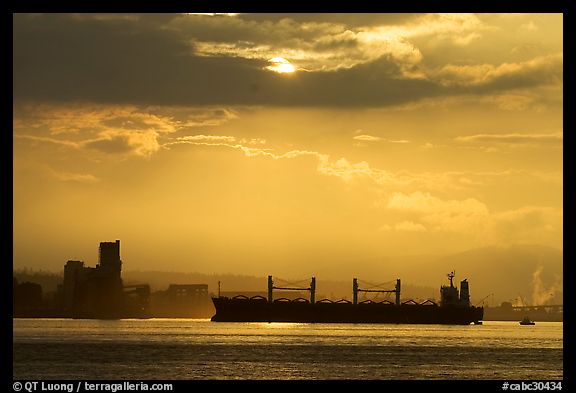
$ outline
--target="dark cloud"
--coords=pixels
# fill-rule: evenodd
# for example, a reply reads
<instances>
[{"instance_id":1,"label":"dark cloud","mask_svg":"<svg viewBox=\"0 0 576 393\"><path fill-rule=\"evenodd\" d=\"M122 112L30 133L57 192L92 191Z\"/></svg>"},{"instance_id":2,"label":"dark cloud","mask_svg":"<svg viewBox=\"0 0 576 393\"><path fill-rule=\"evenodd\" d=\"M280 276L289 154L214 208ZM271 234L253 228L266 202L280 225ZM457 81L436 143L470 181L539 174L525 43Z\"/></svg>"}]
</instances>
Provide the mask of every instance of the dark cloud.
<instances>
[{"instance_id":1,"label":"dark cloud","mask_svg":"<svg viewBox=\"0 0 576 393\"><path fill-rule=\"evenodd\" d=\"M355 28L388 25L392 25L405 22L410 19L419 17L419 14L357 14L335 13L329 14L309 13L301 13L299 14L241 14L234 16L181 15L171 19L169 26L178 30L191 37L200 40L219 42L236 42L240 41L253 42L276 45L280 43L296 45L308 42L313 43L318 37L319 32L331 31L332 32Z\"/></svg>"},{"instance_id":2,"label":"dark cloud","mask_svg":"<svg viewBox=\"0 0 576 393\"><path fill-rule=\"evenodd\" d=\"M222 16L190 15L182 15L177 18L174 18L168 26L195 40L217 42L255 42L267 44L276 44L292 40L292 44L297 44L301 40L313 39L317 34L317 30L323 27L318 25L316 29L300 29L301 24L291 19L255 21L248 21L236 17Z\"/></svg>"},{"instance_id":3,"label":"dark cloud","mask_svg":"<svg viewBox=\"0 0 576 393\"><path fill-rule=\"evenodd\" d=\"M264 21L278 21L284 19L290 19L302 23L318 22L343 24L350 27L400 24L419 16L419 14L405 13L278 13L272 14L250 13L240 14L236 17L244 20L261 22Z\"/></svg>"},{"instance_id":4,"label":"dark cloud","mask_svg":"<svg viewBox=\"0 0 576 393\"><path fill-rule=\"evenodd\" d=\"M562 56L546 56L535 61L533 60L521 63L517 63L520 67L511 71L504 71L487 82L480 85L476 90L479 93L489 93L495 90L511 90L521 87L526 87L550 84L557 85L561 85L563 78L563 60Z\"/></svg>"},{"instance_id":5,"label":"dark cloud","mask_svg":"<svg viewBox=\"0 0 576 393\"><path fill-rule=\"evenodd\" d=\"M51 14L38 16L14 15L13 92L15 100L48 101L85 101L105 103L125 103L149 105L275 105L298 106L378 106L399 104L428 97L475 92L489 93L504 88L526 87L543 83L536 68L527 74L507 75L502 81L502 86L496 82L483 86L447 86L423 79L405 79L396 59L385 57L347 69L328 72L298 72L286 77L264 70L265 61L225 56L197 56L190 44L190 31L185 29L161 28L165 23L176 20L174 15L123 17L83 17ZM235 17L206 17L199 17L198 27L188 21L186 25L209 40L210 23L234 23ZM265 34L265 30L254 29L251 34ZM234 28L226 32L241 32ZM297 24L287 23L296 29ZM336 13L334 17L345 17Z\"/></svg>"},{"instance_id":6,"label":"dark cloud","mask_svg":"<svg viewBox=\"0 0 576 393\"><path fill-rule=\"evenodd\" d=\"M69 100L83 99L100 101L121 100L126 94L125 89L131 89L133 94L145 93L149 84L158 84L161 80L160 75L171 69L177 57L184 56L188 48L169 32L143 29L134 23L120 20L105 22L98 20L76 20L75 18L56 15L28 18L24 16L16 16L14 26L14 98Z\"/></svg>"}]
</instances>

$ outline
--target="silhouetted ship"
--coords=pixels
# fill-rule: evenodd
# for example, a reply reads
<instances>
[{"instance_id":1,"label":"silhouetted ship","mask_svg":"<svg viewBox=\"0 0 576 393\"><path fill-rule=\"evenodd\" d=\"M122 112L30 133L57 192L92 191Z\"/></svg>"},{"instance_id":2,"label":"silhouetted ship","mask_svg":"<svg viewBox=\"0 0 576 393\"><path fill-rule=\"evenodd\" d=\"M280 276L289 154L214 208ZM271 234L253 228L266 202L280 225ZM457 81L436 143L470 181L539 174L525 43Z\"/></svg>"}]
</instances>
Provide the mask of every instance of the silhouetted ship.
<instances>
[{"instance_id":1,"label":"silhouetted ship","mask_svg":"<svg viewBox=\"0 0 576 393\"><path fill-rule=\"evenodd\" d=\"M440 305L430 300L418 303L413 300L400 301L400 279L396 280L395 290L359 289L357 279L353 279L353 301L344 300L334 301L327 299L315 301L316 279L313 277L309 288L287 288L274 286L272 276L268 276L268 298L261 296L216 297L212 298L216 311L211 320L218 322L282 322L305 323L384 323L407 324L446 324L457 325L480 324L483 317L483 307L470 306L469 284L466 279L460 282L460 293L453 284L454 272L448 274L450 285L440 287L441 298ZM387 300L376 302L369 300L358 302L358 292L386 292L395 293L395 302ZM299 298L291 300L285 298L273 299L273 289L310 291L310 299Z\"/></svg>"}]
</instances>

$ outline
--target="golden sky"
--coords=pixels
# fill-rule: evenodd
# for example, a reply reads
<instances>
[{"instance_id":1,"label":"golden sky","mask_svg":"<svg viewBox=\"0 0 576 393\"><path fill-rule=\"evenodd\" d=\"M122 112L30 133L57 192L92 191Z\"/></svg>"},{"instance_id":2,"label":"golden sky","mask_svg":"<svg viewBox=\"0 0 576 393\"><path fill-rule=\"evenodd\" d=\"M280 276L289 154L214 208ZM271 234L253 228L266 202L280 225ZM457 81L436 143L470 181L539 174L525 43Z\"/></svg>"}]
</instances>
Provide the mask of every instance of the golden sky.
<instances>
[{"instance_id":1,"label":"golden sky","mask_svg":"<svg viewBox=\"0 0 576 393\"><path fill-rule=\"evenodd\" d=\"M13 62L14 266L58 271L69 258L96 264L98 242L119 239L126 270L170 270L264 275L275 273L348 279L347 265L359 271L389 256L451 254L485 246L535 244L562 249L563 225L563 122L563 20L561 14L248 14L219 15L173 14L14 14Z\"/></svg>"}]
</instances>

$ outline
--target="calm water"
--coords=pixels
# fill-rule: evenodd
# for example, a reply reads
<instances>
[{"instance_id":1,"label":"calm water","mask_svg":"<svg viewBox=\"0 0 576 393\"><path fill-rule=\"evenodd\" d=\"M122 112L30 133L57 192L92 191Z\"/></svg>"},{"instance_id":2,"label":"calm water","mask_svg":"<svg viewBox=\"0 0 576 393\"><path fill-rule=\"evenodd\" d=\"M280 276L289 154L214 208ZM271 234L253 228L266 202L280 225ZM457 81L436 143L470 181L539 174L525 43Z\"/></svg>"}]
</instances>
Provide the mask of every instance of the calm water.
<instances>
[{"instance_id":1,"label":"calm water","mask_svg":"<svg viewBox=\"0 0 576 393\"><path fill-rule=\"evenodd\" d=\"M308 379L525 379L563 379L562 323L538 322L536 326L521 326L516 322L487 322L478 326L333 324L251 323L217 323L206 320L168 319L104 321L91 320L41 319L13 319L13 378L18 379L118 379L126 380L151 379Z\"/></svg>"}]
</instances>

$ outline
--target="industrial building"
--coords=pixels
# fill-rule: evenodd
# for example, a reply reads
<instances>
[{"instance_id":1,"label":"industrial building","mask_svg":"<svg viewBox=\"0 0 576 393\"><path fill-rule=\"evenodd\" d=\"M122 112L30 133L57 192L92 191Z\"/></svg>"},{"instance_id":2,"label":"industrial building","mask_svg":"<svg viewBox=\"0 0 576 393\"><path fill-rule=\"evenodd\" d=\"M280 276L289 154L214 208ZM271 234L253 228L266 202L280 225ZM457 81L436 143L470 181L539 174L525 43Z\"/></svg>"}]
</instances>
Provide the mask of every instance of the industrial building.
<instances>
[{"instance_id":1,"label":"industrial building","mask_svg":"<svg viewBox=\"0 0 576 393\"><path fill-rule=\"evenodd\" d=\"M83 261L68 260L64 268L64 279L61 289L64 314L74 317L83 318L117 318L133 316L146 316L150 291L148 285L124 288L121 276L122 264L120 257L120 240L113 242L100 242L97 267L86 267Z\"/></svg>"},{"instance_id":2,"label":"industrial building","mask_svg":"<svg viewBox=\"0 0 576 393\"><path fill-rule=\"evenodd\" d=\"M151 300L151 312L154 317L191 318L209 318L214 314L214 310L208 290L208 284L170 284L167 290L153 293Z\"/></svg>"}]
</instances>

